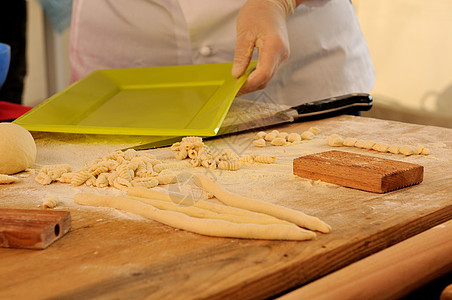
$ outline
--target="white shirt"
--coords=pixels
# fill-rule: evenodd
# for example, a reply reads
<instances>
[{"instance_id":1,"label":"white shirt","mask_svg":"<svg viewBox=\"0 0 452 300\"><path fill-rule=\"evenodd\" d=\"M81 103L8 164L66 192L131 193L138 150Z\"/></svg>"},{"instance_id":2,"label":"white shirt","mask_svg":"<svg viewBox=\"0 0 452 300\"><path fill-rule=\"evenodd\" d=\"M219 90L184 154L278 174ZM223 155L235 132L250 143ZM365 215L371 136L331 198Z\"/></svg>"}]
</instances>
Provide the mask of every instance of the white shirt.
<instances>
[{"instance_id":1,"label":"white shirt","mask_svg":"<svg viewBox=\"0 0 452 300\"><path fill-rule=\"evenodd\" d=\"M225 62L232 62L234 54L236 37L236 17L245 0L74 0L70 42L71 81L76 81L97 69L142 67L189 64L201 64ZM288 105L295 105L324 98L357 92L369 92L373 86L375 76L367 46L362 34L351 3L347 0L308 0L297 8L294 14L287 21L291 54L288 60L277 72L268 86L264 90L245 95L246 98Z\"/></svg>"}]
</instances>

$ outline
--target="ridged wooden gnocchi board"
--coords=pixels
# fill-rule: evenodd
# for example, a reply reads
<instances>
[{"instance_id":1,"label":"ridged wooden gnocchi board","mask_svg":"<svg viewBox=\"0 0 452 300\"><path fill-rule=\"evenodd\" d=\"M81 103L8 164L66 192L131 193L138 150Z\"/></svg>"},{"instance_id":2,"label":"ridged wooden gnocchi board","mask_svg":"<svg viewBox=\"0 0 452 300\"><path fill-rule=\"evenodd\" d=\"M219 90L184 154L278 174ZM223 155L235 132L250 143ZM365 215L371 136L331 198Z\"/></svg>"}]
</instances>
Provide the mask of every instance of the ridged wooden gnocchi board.
<instances>
[{"instance_id":1,"label":"ridged wooden gnocchi board","mask_svg":"<svg viewBox=\"0 0 452 300\"><path fill-rule=\"evenodd\" d=\"M305 156L294 159L293 164L293 173L301 177L328 182L347 187L378 193L383 193L421 183L423 180L424 167L420 165L372 156L364 155L341 151L334 150Z\"/></svg>"},{"instance_id":2,"label":"ridged wooden gnocchi board","mask_svg":"<svg viewBox=\"0 0 452 300\"><path fill-rule=\"evenodd\" d=\"M38 210L24 209L12 209L4 208L0 210L0 247L15 248L44 249L66 234L71 229L71 217L70 212L64 211Z\"/></svg>"}]
</instances>

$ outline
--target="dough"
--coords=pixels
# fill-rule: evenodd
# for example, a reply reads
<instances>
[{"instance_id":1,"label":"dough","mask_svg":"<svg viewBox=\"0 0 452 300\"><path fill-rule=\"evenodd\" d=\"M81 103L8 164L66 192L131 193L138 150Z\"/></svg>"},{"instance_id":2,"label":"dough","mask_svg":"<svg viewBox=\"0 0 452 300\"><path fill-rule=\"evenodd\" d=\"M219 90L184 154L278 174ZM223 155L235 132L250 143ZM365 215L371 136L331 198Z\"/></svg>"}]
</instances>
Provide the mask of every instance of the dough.
<instances>
[{"instance_id":1,"label":"dough","mask_svg":"<svg viewBox=\"0 0 452 300\"><path fill-rule=\"evenodd\" d=\"M349 137L344 140L343 145L349 147L354 147L357 141L357 139L352 137Z\"/></svg>"},{"instance_id":2,"label":"dough","mask_svg":"<svg viewBox=\"0 0 452 300\"><path fill-rule=\"evenodd\" d=\"M376 151L383 152L383 153L388 151L389 146L387 144L383 143L377 143L371 148Z\"/></svg>"},{"instance_id":3,"label":"dough","mask_svg":"<svg viewBox=\"0 0 452 300\"><path fill-rule=\"evenodd\" d=\"M399 148L399 153L407 156L414 154L414 150L415 151L412 146L408 145L404 145Z\"/></svg>"},{"instance_id":4,"label":"dough","mask_svg":"<svg viewBox=\"0 0 452 300\"><path fill-rule=\"evenodd\" d=\"M254 212L234 207L227 206L189 197L181 194L165 193L140 187L133 187L128 189L128 196L140 198L144 198L169 202L173 203L180 207L192 207L210 211L215 213L242 217L252 218L253 223L266 224L290 224L289 222L264 214Z\"/></svg>"},{"instance_id":5,"label":"dough","mask_svg":"<svg viewBox=\"0 0 452 300\"><path fill-rule=\"evenodd\" d=\"M262 137L261 139L257 139L253 141L253 144L257 147L264 147L266 146L266 142Z\"/></svg>"},{"instance_id":6,"label":"dough","mask_svg":"<svg viewBox=\"0 0 452 300\"><path fill-rule=\"evenodd\" d=\"M37 152L35 142L31 134L24 128L18 125L11 123L0 123L0 174L5 174L9 175L23 171L33 165L35 161Z\"/></svg>"},{"instance_id":7,"label":"dough","mask_svg":"<svg viewBox=\"0 0 452 300\"><path fill-rule=\"evenodd\" d=\"M126 197L104 196L88 193L79 193L74 196L75 202L82 205L90 205L95 206L110 207L134 213L170 226L181 229L205 235L212 236L241 238L258 239L297 240L306 240L313 239L317 236L314 232L302 229L294 225L274 224L263 225L255 224L241 224L223 220L213 219L202 219L189 216L183 213L158 209L158 208Z\"/></svg>"},{"instance_id":8,"label":"dough","mask_svg":"<svg viewBox=\"0 0 452 300\"><path fill-rule=\"evenodd\" d=\"M302 131L301 137L302 139L307 140L312 140L314 138L315 134L313 132L309 131L304 131L303 133Z\"/></svg>"},{"instance_id":9,"label":"dough","mask_svg":"<svg viewBox=\"0 0 452 300\"><path fill-rule=\"evenodd\" d=\"M218 184L210 180L203 175L195 174L194 177L195 184L201 187L208 192L214 194L217 199L227 205L270 215L293 223L302 227L326 233L332 230L330 226L319 219L295 210L281 206L244 197L230 192L226 190Z\"/></svg>"},{"instance_id":10,"label":"dough","mask_svg":"<svg viewBox=\"0 0 452 300\"><path fill-rule=\"evenodd\" d=\"M18 177L2 174L0 174L0 184L7 184L14 183L18 181L19 181L19 179Z\"/></svg>"},{"instance_id":11,"label":"dough","mask_svg":"<svg viewBox=\"0 0 452 300\"><path fill-rule=\"evenodd\" d=\"M330 146L337 147L343 146L343 138L336 134L329 135L326 139L327 142Z\"/></svg>"}]
</instances>

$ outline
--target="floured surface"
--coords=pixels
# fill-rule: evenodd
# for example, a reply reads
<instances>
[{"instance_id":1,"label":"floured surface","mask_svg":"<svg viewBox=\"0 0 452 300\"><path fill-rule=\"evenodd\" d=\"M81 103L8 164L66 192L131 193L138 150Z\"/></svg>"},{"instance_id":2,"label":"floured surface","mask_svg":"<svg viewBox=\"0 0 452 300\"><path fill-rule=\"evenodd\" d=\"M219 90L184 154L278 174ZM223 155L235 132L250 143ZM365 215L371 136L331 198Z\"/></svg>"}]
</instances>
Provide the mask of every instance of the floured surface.
<instances>
[{"instance_id":1,"label":"floured surface","mask_svg":"<svg viewBox=\"0 0 452 300\"><path fill-rule=\"evenodd\" d=\"M254 132L206 142L210 146L220 149L233 149L238 155L259 154L276 156L275 164L245 164L239 171L225 171L191 167L188 162L175 160L169 148L150 150L158 159L172 164L181 179L178 184L158 188L178 192L193 192L190 181L184 181L194 172L206 174L232 192L299 210L319 218L332 226L334 230L328 234L320 234L317 240L306 242L255 241L206 237L171 228L132 214L105 208L78 207L73 200L74 193L84 191L121 196L125 192L110 188L75 187L59 183L41 186L34 179L41 166L51 164L68 164L76 171L95 159L119 149L145 141L136 136L127 141L104 137L38 133L34 134L38 149L36 164L31 171L15 175L21 179L18 183L0 186L0 207L17 208L38 208L46 196L51 193L60 199L57 208L71 211L74 230L42 253L0 249L1 280L1 296L20 295L21 286L27 281L27 290L41 297L60 296L92 296L98 293L116 297L130 292L139 297L149 294L156 298L181 296L194 297L225 296L239 294L251 297L268 297L294 287L395 243L451 217L452 175L452 130L356 117L345 116L326 120L288 125L276 128L280 131L300 133L314 126L322 130L314 139L297 145L256 147L252 144ZM381 195L300 178L292 174L292 160L297 157L333 149L415 163L424 166L424 181L419 185ZM430 155L405 156L347 147L333 148L327 145L325 138L334 133L342 136L391 144L420 144L430 149ZM57 262L73 280L71 284L64 284L53 262ZM26 261L27 267L22 280L16 275L24 270ZM44 272L43 276L36 276L37 272Z\"/></svg>"}]
</instances>

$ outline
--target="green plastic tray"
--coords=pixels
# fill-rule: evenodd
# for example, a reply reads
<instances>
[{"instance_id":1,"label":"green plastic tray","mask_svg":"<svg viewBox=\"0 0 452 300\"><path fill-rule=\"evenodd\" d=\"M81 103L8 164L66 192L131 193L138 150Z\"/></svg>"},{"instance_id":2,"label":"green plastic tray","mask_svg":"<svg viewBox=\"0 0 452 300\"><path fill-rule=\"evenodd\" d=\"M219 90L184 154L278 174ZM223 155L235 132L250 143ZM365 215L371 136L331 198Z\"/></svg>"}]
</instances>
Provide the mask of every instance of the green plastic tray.
<instances>
[{"instance_id":1,"label":"green plastic tray","mask_svg":"<svg viewBox=\"0 0 452 300\"><path fill-rule=\"evenodd\" d=\"M232 63L175 66L144 68L99 70L92 73L53 96L13 122L31 131L97 134L132 135L175 136L195 135L200 136L211 136L216 135L233 100L256 63L252 62L245 75L237 79L231 76Z\"/></svg>"}]
</instances>

